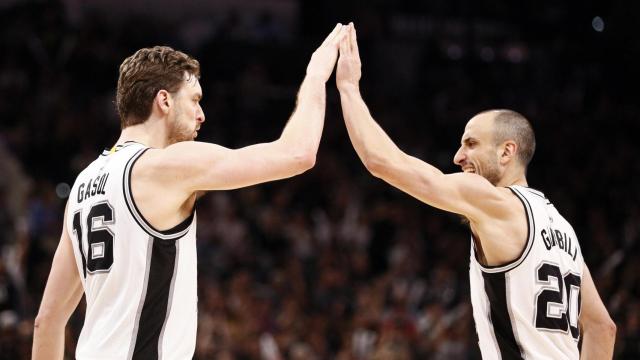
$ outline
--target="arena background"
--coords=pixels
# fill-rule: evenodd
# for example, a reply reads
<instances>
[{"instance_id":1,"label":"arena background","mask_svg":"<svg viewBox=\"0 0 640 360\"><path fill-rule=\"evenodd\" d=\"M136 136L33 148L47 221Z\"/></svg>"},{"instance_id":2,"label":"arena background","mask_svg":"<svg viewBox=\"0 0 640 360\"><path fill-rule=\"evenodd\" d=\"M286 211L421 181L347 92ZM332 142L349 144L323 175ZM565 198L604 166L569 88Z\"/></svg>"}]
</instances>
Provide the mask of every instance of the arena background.
<instances>
[{"instance_id":1,"label":"arena background","mask_svg":"<svg viewBox=\"0 0 640 360\"><path fill-rule=\"evenodd\" d=\"M504 0L358 1L233 0L217 1L3 1L0 9L0 359L29 359L33 323L59 237L66 194L78 172L118 138L119 124L113 103L119 63L140 47L164 44L186 51L201 60L206 120L198 138L233 148L275 139L291 114L310 54L337 22L354 21L358 30L363 68L362 92L375 117L402 149L450 172L459 171L451 162L467 119L483 109L508 107L521 112L533 121L539 147L528 172L530 186L543 190L574 226L598 288L618 328L615 359L640 359L640 228L638 90L640 50L637 1L508 1ZM296 178L240 190L210 193L198 202L199 328L196 359L479 359L470 309L468 282L469 234L456 217L431 208L368 175L352 149L342 119L334 79L328 83L326 126L315 168ZM81 304L67 328L67 354L71 359L84 314Z\"/></svg>"}]
</instances>

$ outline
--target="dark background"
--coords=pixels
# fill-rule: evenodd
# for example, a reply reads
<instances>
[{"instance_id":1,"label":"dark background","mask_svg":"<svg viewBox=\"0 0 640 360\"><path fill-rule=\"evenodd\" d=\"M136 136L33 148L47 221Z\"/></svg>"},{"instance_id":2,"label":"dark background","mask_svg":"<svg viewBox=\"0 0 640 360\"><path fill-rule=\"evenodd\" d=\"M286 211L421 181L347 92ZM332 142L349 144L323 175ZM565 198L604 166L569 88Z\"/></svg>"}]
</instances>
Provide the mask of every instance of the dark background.
<instances>
[{"instance_id":1,"label":"dark background","mask_svg":"<svg viewBox=\"0 0 640 360\"><path fill-rule=\"evenodd\" d=\"M119 123L113 103L119 63L138 48L162 44L183 50L201 60L206 119L199 138L233 148L276 139L294 108L295 96L311 54L337 22L356 22L363 65L362 93L376 119L402 149L449 172L460 171L451 162L467 119L488 108L513 108L528 117L536 130L538 147L528 173L529 185L544 191L574 227L600 293L618 328L615 359L640 359L640 196L635 185L640 174L638 135L638 62L640 58L638 2L457 0L413 1L297 1L293 0L200 2L102 1L88 2L0 1L0 359L29 358L33 323L60 234L66 195L78 172L118 138ZM328 82L326 125L315 168L296 178L234 191L209 193L198 204L199 326L196 359L479 359L468 293L469 234L457 217L429 207L370 176L358 160L344 128L334 79ZM67 353L71 359L84 314L82 304L67 328Z\"/></svg>"}]
</instances>

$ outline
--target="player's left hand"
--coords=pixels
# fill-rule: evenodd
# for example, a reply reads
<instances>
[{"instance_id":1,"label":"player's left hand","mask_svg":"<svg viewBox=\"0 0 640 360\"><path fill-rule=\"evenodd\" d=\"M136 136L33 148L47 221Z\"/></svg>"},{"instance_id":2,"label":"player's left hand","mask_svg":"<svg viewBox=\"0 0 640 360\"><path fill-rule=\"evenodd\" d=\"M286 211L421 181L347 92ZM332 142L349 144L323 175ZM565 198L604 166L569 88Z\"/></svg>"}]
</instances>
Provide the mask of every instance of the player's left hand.
<instances>
[{"instance_id":1,"label":"player's left hand","mask_svg":"<svg viewBox=\"0 0 640 360\"><path fill-rule=\"evenodd\" d=\"M361 76L361 64L357 40L356 31L352 22L347 27L348 34L340 41L340 53L336 73L336 80L337 86L340 91L352 88L358 89Z\"/></svg>"}]
</instances>

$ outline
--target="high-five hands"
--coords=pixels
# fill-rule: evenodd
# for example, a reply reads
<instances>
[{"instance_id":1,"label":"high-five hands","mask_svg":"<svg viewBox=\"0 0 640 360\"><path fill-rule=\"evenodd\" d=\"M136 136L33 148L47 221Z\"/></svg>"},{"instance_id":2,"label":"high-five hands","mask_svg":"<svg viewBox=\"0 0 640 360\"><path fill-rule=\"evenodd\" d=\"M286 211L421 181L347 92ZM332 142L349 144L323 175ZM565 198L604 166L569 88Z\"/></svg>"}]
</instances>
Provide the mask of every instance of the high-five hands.
<instances>
[{"instance_id":1,"label":"high-five hands","mask_svg":"<svg viewBox=\"0 0 640 360\"><path fill-rule=\"evenodd\" d=\"M307 77L317 78L325 82L328 80L332 73L337 59L339 46L347 34L348 26L338 23L331 33L327 37L321 45L315 50L307 67Z\"/></svg>"},{"instance_id":2,"label":"high-five hands","mask_svg":"<svg viewBox=\"0 0 640 360\"><path fill-rule=\"evenodd\" d=\"M358 89L359 83L361 76L361 64L358 47L355 26L351 23L345 27L348 35L343 37L339 45L340 51L340 56L338 62L336 73L336 80L337 86L340 91L352 88Z\"/></svg>"}]
</instances>

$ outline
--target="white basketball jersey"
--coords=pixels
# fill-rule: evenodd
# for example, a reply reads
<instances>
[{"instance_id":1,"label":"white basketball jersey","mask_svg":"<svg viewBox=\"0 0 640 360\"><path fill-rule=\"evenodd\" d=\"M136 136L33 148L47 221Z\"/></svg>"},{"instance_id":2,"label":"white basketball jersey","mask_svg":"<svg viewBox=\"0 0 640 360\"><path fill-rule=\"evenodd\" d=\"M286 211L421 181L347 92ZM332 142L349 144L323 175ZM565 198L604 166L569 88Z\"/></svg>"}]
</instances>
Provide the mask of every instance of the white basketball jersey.
<instances>
[{"instance_id":1,"label":"white basketball jersey","mask_svg":"<svg viewBox=\"0 0 640 360\"><path fill-rule=\"evenodd\" d=\"M509 264L495 267L483 266L477 261L473 239L470 261L470 279L473 313L483 359L550 359L548 360L579 359L578 341L580 336L578 321L581 303L580 289L583 272L583 259L575 232L572 227L559 213L543 193L527 187L511 186L511 190L522 202L526 211L528 226L528 238L521 255Z\"/></svg>"},{"instance_id":2,"label":"white basketball jersey","mask_svg":"<svg viewBox=\"0 0 640 360\"><path fill-rule=\"evenodd\" d=\"M196 231L195 212L182 223L167 231L159 231L149 224L140 213L133 199L130 184L132 167L147 148L135 142L128 142L110 152L106 151L78 176L69 196L66 225L73 245L76 262L85 293L87 305L85 319L76 350L76 357L81 360L106 359L191 359L195 349L197 318L197 265L195 235Z\"/></svg>"}]
</instances>

